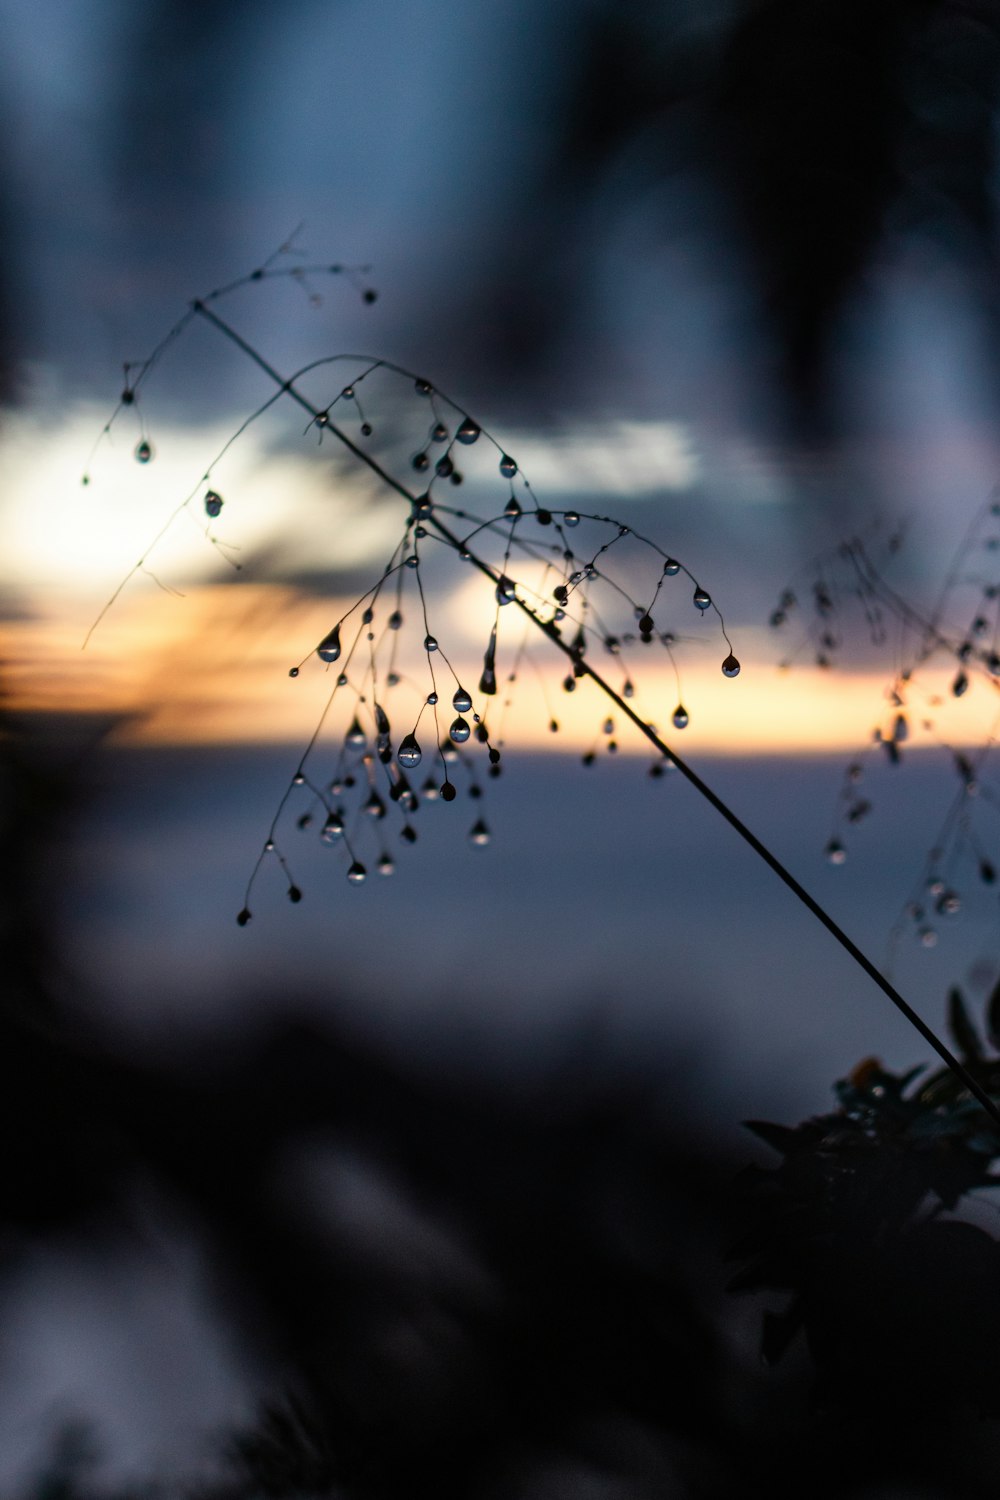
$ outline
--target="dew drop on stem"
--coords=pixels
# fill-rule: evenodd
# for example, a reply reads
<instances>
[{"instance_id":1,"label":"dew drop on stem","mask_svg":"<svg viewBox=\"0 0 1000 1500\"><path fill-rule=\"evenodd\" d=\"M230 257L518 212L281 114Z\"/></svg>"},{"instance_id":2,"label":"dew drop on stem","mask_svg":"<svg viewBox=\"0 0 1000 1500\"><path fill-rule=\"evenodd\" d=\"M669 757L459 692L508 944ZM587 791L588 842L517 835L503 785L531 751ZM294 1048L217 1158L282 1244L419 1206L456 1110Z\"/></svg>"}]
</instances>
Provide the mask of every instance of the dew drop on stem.
<instances>
[{"instance_id":1,"label":"dew drop on stem","mask_svg":"<svg viewBox=\"0 0 1000 1500\"><path fill-rule=\"evenodd\" d=\"M663 569L664 576L674 576L680 571L680 564L675 558L669 558L664 562Z\"/></svg>"},{"instance_id":2,"label":"dew drop on stem","mask_svg":"<svg viewBox=\"0 0 1000 1500\"><path fill-rule=\"evenodd\" d=\"M252 914L249 908L244 907L238 914L236 919L239 926L244 927L251 921Z\"/></svg>"},{"instance_id":3,"label":"dew drop on stem","mask_svg":"<svg viewBox=\"0 0 1000 1500\"><path fill-rule=\"evenodd\" d=\"M147 464L152 460L153 454L153 450L151 444L143 438L136 446L134 450L134 456L137 462L141 464Z\"/></svg>"},{"instance_id":4,"label":"dew drop on stem","mask_svg":"<svg viewBox=\"0 0 1000 1500\"><path fill-rule=\"evenodd\" d=\"M470 445L476 442L480 435L480 427L473 419L466 417L462 422L457 430L456 435L457 440L466 445Z\"/></svg>"},{"instance_id":5,"label":"dew drop on stem","mask_svg":"<svg viewBox=\"0 0 1000 1500\"><path fill-rule=\"evenodd\" d=\"M846 860L846 850L840 841L836 839L831 839L826 847L825 854L828 862L834 865L842 865Z\"/></svg>"},{"instance_id":6,"label":"dew drop on stem","mask_svg":"<svg viewBox=\"0 0 1000 1500\"><path fill-rule=\"evenodd\" d=\"M721 669L724 675L728 678L734 678L739 675L741 668L741 664L734 654L730 652L724 660Z\"/></svg>"},{"instance_id":7,"label":"dew drop on stem","mask_svg":"<svg viewBox=\"0 0 1000 1500\"><path fill-rule=\"evenodd\" d=\"M316 649L318 655L324 662L331 663L337 660L341 654L341 646L339 625L334 627L320 643Z\"/></svg>"},{"instance_id":8,"label":"dew drop on stem","mask_svg":"<svg viewBox=\"0 0 1000 1500\"><path fill-rule=\"evenodd\" d=\"M516 587L513 581L506 575L501 575L497 583L495 593L497 603L502 606L512 603L516 596Z\"/></svg>"},{"instance_id":9,"label":"dew drop on stem","mask_svg":"<svg viewBox=\"0 0 1000 1500\"><path fill-rule=\"evenodd\" d=\"M440 785L440 796L443 801L450 802L454 800L457 794L456 789L452 783L446 780Z\"/></svg>"},{"instance_id":10,"label":"dew drop on stem","mask_svg":"<svg viewBox=\"0 0 1000 1500\"><path fill-rule=\"evenodd\" d=\"M504 478L513 478L517 471L517 465L515 460L510 455L503 453L499 461L499 471Z\"/></svg>"},{"instance_id":11,"label":"dew drop on stem","mask_svg":"<svg viewBox=\"0 0 1000 1500\"><path fill-rule=\"evenodd\" d=\"M464 743L470 738L471 730L470 726L467 720L459 715L452 723L449 729L450 738L456 743Z\"/></svg>"},{"instance_id":12,"label":"dew drop on stem","mask_svg":"<svg viewBox=\"0 0 1000 1500\"><path fill-rule=\"evenodd\" d=\"M460 714L468 713L472 706L472 701L471 696L463 687L458 687L453 697L452 702L454 709Z\"/></svg>"},{"instance_id":13,"label":"dew drop on stem","mask_svg":"<svg viewBox=\"0 0 1000 1500\"><path fill-rule=\"evenodd\" d=\"M367 736L357 716L355 714L345 736L345 744L349 749L360 750L364 749L367 743Z\"/></svg>"},{"instance_id":14,"label":"dew drop on stem","mask_svg":"<svg viewBox=\"0 0 1000 1500\"><path fill-rule=\"evenodd\" d=\"M391 876L395 870L395 864L391 857L386 853L381 856L377 865L377 870L380 876L385 877Z\"/></svg>"},{"instance_id":15,"label":"dew drop on stem","mask_svg":"<svg viewBox=\"0 0 1000 1500\"><path fill-rule=\"evenodd\" d=\"M694 606L703 612L711 606L711 596L703 589L699 587L694 590L693 599Z\"/></svg>"},{"instance_id":16,"label":"dew drop on stem","mask_svg":"<svg viewBox=\"0 0 1000 1500\"><path fill-rule=\"evenodd\" d=\"M223 507L223 501L221 496L215 490L208 490L205 495L203 504L206 514L213 519L218 517Z\"/></svg>"},{"instance_id":17,"label":"dew drop on stem","mask_svg":"<svg viewBox=\"0 0 1000 1500\"><path fill-rule=\"evenodd\" d=\"M686 728L689 722L689 716L686 709L682 704L678 704L673 713L672 720L674 727L680 730Z\"/></svg>"},{"instance_id":18,"label":"dew drop on stem","mask_svg":"<svg viewBox=\"0 0 1000 1500\"><path fill-rule=\"evenodd\" d=\"M568 527L576 527L580 522L580 514L573 510L564 513L563 520L563 524Z\"/></svg>"},{"instance_id":19,"label":"dew drop on stem","mask_svg":"<svg viewBox=\"0 0 1000 1500\"><path fill-rule=\"evenodd\" d=\"M482 847L486 845L490 842L490 831L484 820L478 819L470 830L469 835L469 840L475 847Z\"/></svg>"},{"instance_id":20,"label":"dew drop on stem","mask_svg":"<svg viewBox=\"0 0 1000 1500\"><path fill-rule=\"evenodd\" d=\"M365 866L360 861L354 860L347 871L347 881L354 885L359 885L364 882L367 876L367 871Z\"/></svg>"},{"instance_id":21,"label":"dew drop on stem","mask_svg":"<svg viewBox=\"0 0 1000 1500\"><path fill-rule=\"evenodd\" d=\"M432 441L439 443L447 441L449 435L447 427L441 422L437 422L432 427L430 431L430 437Z\"/></svg>"},{"instance_id":22,"label":"dew drop on stem","mask_svg":"<svg viewBox=\"0 0 1000 1500\"><path fill-rule=\"evenodd\" d=\"M397 750L397 760L400 766L406 769L411 769L420 764L422 757L422 752L414 734L410 733L404 737Z\"/></svg>"}]
</instances>

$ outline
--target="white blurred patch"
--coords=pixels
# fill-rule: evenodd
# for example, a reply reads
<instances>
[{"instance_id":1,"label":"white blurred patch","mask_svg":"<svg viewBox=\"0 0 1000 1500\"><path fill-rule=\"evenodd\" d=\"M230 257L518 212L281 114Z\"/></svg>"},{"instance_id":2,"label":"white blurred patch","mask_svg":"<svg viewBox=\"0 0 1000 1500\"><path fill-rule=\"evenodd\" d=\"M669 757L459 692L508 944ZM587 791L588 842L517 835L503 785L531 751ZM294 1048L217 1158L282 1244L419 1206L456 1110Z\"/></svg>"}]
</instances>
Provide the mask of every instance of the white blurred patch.
<instances>
[{"instance_id":1,"label":"white blurred patch","mask_svg":"<svg viewBox=\"0 0 1000 1500\"><path fill-rule=\"evenodd\" d=\"M535 489L549 493L605 494L631 498L689 488L700 477L700 466L689 431L682 423L666 421L658 422L617 421L606 425L592 424L571 429L560 436L553 435L542 438L509 436L507 448Z\"/></svg>"}]
</instances>

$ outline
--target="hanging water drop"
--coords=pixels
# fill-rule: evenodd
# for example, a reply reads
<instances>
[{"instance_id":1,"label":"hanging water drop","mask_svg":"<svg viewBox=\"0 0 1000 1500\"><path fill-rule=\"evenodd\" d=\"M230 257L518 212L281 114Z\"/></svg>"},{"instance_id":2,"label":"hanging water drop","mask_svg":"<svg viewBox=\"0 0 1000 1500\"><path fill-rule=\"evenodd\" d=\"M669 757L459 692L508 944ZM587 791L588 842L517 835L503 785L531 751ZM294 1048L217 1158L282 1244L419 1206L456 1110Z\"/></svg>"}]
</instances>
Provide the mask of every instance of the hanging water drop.
<instances>
[{"instance_id":1,"label":"hanging water drop","mask_svg":"<svg viewBox=\"0 0 1000 1500\"><path fill-rule=\"evenodd\" d=\"M298 666L294 666L290 668L288 674L290 678L297 678L300 674L300 670Z\"/></svg>"},{"instance_id":2,"label":"hanging water drop","mask_svg":"<svg viewBox=\"0 0 1000 1500\"><path fill-rule=\"evenodd\" d=\"M563 690L567 693L575 692L577 684L574 676L571 674L564 678L562 684Z\"/></svg>"},{"instance_id":3,"label":"hanging water drop","mask_svg":"<svg viewBox=\"0 0 1000 1500\"><path fill-rule=\"evenodd\" d=\"M420 762L422 758L422 752L414 734L410 733L404 737L397 750L397 760L399 765L407 769L415 768Z\"/></svg>"},{"instance_id":4,"label":"hanging water drop","mask_svg":"<svg viewBox=\"0 0 1000 1500\"><path fill-rule=\"evenodd\" d=\"M614 732L614 720L609 717L603 722L603 733L606 735L612 735Z\"/></svg>"},{"instance_id":5,"label":"hanging water drop","mask_svg":"<svg viewBox=\"0 0 1000 1500\"><path fill-rule=\"evenodd\" d=\"M831 864L839 866L845 863L847 857L846 850L839 840L834 838L830 840L825 850L826 858Z\"/></svg>"},{"instance_id":6,"label":"hanging water drop","mask_svg":"<svg viewBox=\"0 0 1000 1500\"><path fill-rule=\"evenodd\" d=\"M424 648L427 653L432 653L438 651L438 641L433 635L427 634L424 639Z\"/></svg>"},{"instance_id":7,"label":"hanging water drop","mask_svg":"<svg viewBox=\"0 0 1000 1500\"><path fill-rule=\"evenodd\" d=\"M354 750L363 750L367 744L367 736L357 716L355 714L345 736L345 746Z\"/></svg>"},{"instance_id":8,"label":"hanging water drop","mask_svg":"<svg viewBox=\"0 0 1000 1500\"><path fill-rule=\"evenodd\" d=\"M293 903L299 903L302 899L302 892L300 888L293 883L288 887L288 898Z\"/></svg>"},{"instance_id":9,"label":"hanging water drop","mask_svg":"<svg viewBox=\"0 0 1000 1500\"><path fill-rule=\"evenodd\" d=\"M940 896L936 903L936 910L941 914L949 917L957 915L961 906L961 901L956 892L947 888Z\"/></svg>"},{"instance_id":10,"label":"hanging water drop","mask_svg":"<svg viewBox=\"0 0 1000 1500\"><path fill-rule=\"evenodd\" d=\"M403 626L403 618L402 613L398 610L394 610L387 621L388 628L394 631L398 631Z\"/></svg>"},{"instance_id":11,"label":"hanging water drop","mask_svg":"<svg viewBox=\"0 0 1000 1500\"><path fill-rule=\"evenodd\" d=\"M506 478L513 478L517 471L517 465L515 460L510 456L504 453L499 460L499 472Z\"/></svg>"},{"instance_id":12,"label":"hanging water drop","mask_svg":"<svg viewBox=\"0 0 1000 1500\"><path fill-rule=\"evenodd\" d=\"M447 478L452 474L454 466L450 457L446 453L436 463L436 471L439 476L443 478Z\"/></svg>"},{"instance_id":13,"label":"hanging water drop","mask_svg":"<svg viewBox=\"0 0 1000 1500\"><path fill-rule=\"evenodd\" d=\"M448 428L440 421L433 425L430 431L430 437L432 441L440 443L448 440Z\"/></svg>"},{"instance_id":14,"label":"hanging water drop","mask_svg":"<svg viewBox=\"0 0 1000 1500\"><path fill-rule=\"evenodd\" d=\"M327 663L331 663L337 660L341 654L341 645L339 629L339 625L334 627L316 648L318 656Z\"/></svg>"},{"instance_id":15,"label":"hanging water drop","mask_svg":"<svg viewBox=\"0 0 1000 1500\"><path fill-rule=\"evenodd\" d=\"M392 875L395 870L395 864L391 857L388 853L383 853L378 862L377 866L377 870L380 876L387 877Z\"/></svg>"},{"instance_id":16,"label":"hanging water drop","mask_svg":"<svg viewBox=\"0 0 1000 1500\"><path fill-rule=\"evenodd\" d=\"M443 801L450 802L454 800L457 794L454 786L451 782L446 780L441 784L440 791L440 796Z\"/></svg>"},{"instance_id":17,"label":"hanging water drop","mask_svg":"<svg viewBox=\"0 0 1000 1500\"><path fill-rule=\"evenodd\" d=\"M969 680L967 675L964 670L960 670L957 674L952 683L951 688L952 693L956 698L964 695L968 688L969 684Z\"/></svg>"},{"instance_id":18,"label":"hanging water drop","mask_svg":"<svg viewBox=\"0 0 1000 1500\"><path fill-rule=\"evenodd\" d=\"M469 833L469 840L475 847L483 847L489 843L491 835L488 827L484 820L480 819L474 824Z\"/></svg>"},{"instance_id":19,"label":"hanging water drop","mask_svg":"<svg viewBox=\"0 0 1000 1500\"><path fill-rule=\"evenodd\" d=\"M580 522L580 514L573 510L564 513L563 518L564 525L568 527L576 527Z\"/></svg>"},{"instance_id":20,"label":"hanging water drop","mask_svg":"<svg viewBox=\"0 0 1000 1500\"><path fill-rule=\"evenodd\" d=\"M344 823L338 812L331 812L327 818L321 831L320 837L324 843L331 844L336 842L344 835Z\"/></svg>"},{"instance_id":21,"label":"hanging water drop","mask_svg":"<svg viewBox=\"0 0 1000 1500\"><path fill-rule=\"evenodd\" d=\"M982 881L986 884L994 884L997 877L996 870L993 864L985 858L980 860L979 865L979 874Z\"/></svg>"},{"instance_id":22,"label":"hanging water drop","mask_svg":"<svg viewBox=\"0 0 1000 1500\"><path fill-rule=\"evenodd\" d=\"M516 598L516 584L506 575L501 575L497 583L495 593L497 603L502 606L507 605Z\"/></svg>"},{"instance_id":23,"label":"hanging water drop","mask_svg":"<svg viewBox=\"0 0 1000 1500\"><path fill-rule=\"evenodd\" d=\"M644 613L638 622L640 634L645 638L651 637L654 628L654 622L652 618L648 613Z\"/></svg>"},{"instance_id":24,"label":"hanging water drop","mask_svg":"<svg viewBox=\"0 0 1000 1500\"><path fill-rule=\"evenodd\" d=\"M631 680L627 679L623 685L622 690L622 696L626 699L632 699L634 696L634 686Z\"/></svg>"},{"instance_id":25,"label":"hanging water drop","mask_svg":"<svg viewBox=\"0 0 1000 1500\"><path fill-rule=\"evenodd\" d=\"M721 669L724 675L729 678L734 678L739 675L741 668L741 664L731 651L723 662Z\"/></svg>"},{"instance_id":26,"label":"hanging water drop","mask_svg":"<svg viewBox=\"0 0 1000 1500\"><path fill-rule=\"evenodd\" d=\"M553 596L557 603L564 606L568 601L569 591L566 585L558 585L553 592Z\"/></svg>"},{"instance_id":27,"label":"hanging water drop","mask_svg":"<svg viewBox=\"0 0 1000 1500\"><path fill-rule=\"evenodd\" d=\"M215 490L208 490L204 498L204 508L207 515L211 518L216 518L221 512L223 505L222 497Z\"/></svg>"},{"instance_id":28,"label":"hanging water drop","mask_svg":"<svg viewBox=\"0 0 1000 1500\"><path fill-rule=\"evenodd\" d=\"M456 435L457 440L463 444L470 445L476 441L480 434L480 429L477 423L467 416L462 422L457 430Z\"/></svg>"},{"instance_id":29,"label":"hanging water drop","mask_svg":"<svg viewBox=\"0 0 1000 1500\"><path fill-rule=\"evenodd\" d=\"M363 421L360 430L363 436L368 437L372 435L373 430L372 425L367 421Z\"/></svg>"},{"instance_id":30,"label":"hanging water drop","mask_svg":"<svg viewBox=\"0 0 1000 1500\"><path fill-rule=\"evenodd\" d=\"M252 914L248 907L244 907L238 914L236 919L238 924L242 927L246 926L252 918Z\"/></svg>"},{"instance_id":31,"label":"hanging water drop","mask_svg":"<svg viewBox=\"0 0 1000 1500\"><path fill-rule=\"evenodd\" d=\"M559 733L559 722L554 718L549 721L549 729L551 733Z\"/></svg>"},{"instance_id":32,"label":"hanging water drop","mask_svg":"<svg viewBox=\"0 0 1000 1500\"><path fill-rule=\"evenodd\" d=\"M454 720L449 729L450 738L456 743L464 743L469 739L471 732L469 722L460 716Z\"/></svg>"},{"instance_id":33,"label":"hanging water drop","mask_svg":"<svg viewBox=\"0 0 1000 1500\"><path fill-rule=\"evenodd\" d=\"M672 720L674 727L680 730L686 728L689 722L689 716L686 710L682 704L678 704L672 715Z\"/></svg>"},{"instance_id":34,"label":"hanging water drop","mask_svg":"<svg viewBox=\"0 0 1000 1500\"><path fill-rule=\"evenodd\" d=\"M664 562L663 569L664 576L675 576L680 570L680 563L675 559L671 557Z\"/></svg>"},{"instance_id":35,"label":"hanging water drop","mask_svg":"<svg viewBox=\"0 0 1000 1500\"><path fill-rule=\"evenodd\" d=\"M413 457L412 464L413 468L419 472L426 471L429 466L430 461L426 452L420 451Z\"/></svg>"},{"instance_id":36,"label":"hanging water drop","mask_svg":"<svg viewBox=\"0 0 1000 1500\"><path fill-rule=\"evenodd\" d=\"M709 594L699 587L694 590L693 599L694 606L702 611L707 610L711 604L711 599Z\"/></svg>"},{"instance_id":37,"label":"hanging water drop","mask_svg":"<svg viewBox=\"0 0 1000 1500\"><path fill-rule=\"evenodd\" d=\"M511 495L504 508L504 514L506 518L515 520L523 514L522 508L514 495Z\"/></svg>"},{"instance_id":38,"label":"hanging water drop","mask_svg":"<svg viewBox=\"0 0 1000 1500\"><path fill-rule=\"evenodd\" d=\"M551 512L543 508L537 508L535 514L535 518L538 524L544 526L548 526L552 524L552 516Z\"/></svg>"},{"instance_id":39,"label":"hanging water drop","mask_svg":"<svg viewBox=\"0 0 1000 1500\"><path fill-rule=\"evenodd\" d=\"M415 843L418 837L416 829L411 824L405 824L400 833L401 839L411 844Z\"/></svg>"},{"instance_id":40,"label":"hanging water drop","mask_svg":"<svg viewBox=\"0 0 1000 1500\"><path fill-rule=\"evenodd\" d=\"M153 450L151 445L147 440L143 439L136 446L134 452L134 456L137 462L141 464L146 464L150 462L153 456Z\"/></svg>"},{"instance_id":41,"label":"hanging water drop","mask_svg":"<svg viewBox=\"0 0 1000 1500\"><path fill-rule=\"evenodd\" d=\"M463 688L459 686L453 696L452 703L456 711L460 714L468 713L472 706L472 699L470 694Z\"/></svg>"},{"instance_id":42,"label":"hanging water drop","mask_svg":"<svg viewBox=\"0 0 1000 1500\"><path fill-rule=\"evenodd\" d=\"M920 942L923 947L929 949L935 947L938 941L938 935L934 929L927 926L923 926L918 931L918 937Z\"/></svg>"},{"instance_id":43,"label":"hanging water drop","mask_svg":"<svg viewBox=\"0 0 1000 1500\"><path fill-rule=\"evenodd\" d=\"M347 880L354 885L359 885L365 881L367 874L366 868L359 860L354 860L349 868L347 872Z\"/></svg>"}]
</instances>

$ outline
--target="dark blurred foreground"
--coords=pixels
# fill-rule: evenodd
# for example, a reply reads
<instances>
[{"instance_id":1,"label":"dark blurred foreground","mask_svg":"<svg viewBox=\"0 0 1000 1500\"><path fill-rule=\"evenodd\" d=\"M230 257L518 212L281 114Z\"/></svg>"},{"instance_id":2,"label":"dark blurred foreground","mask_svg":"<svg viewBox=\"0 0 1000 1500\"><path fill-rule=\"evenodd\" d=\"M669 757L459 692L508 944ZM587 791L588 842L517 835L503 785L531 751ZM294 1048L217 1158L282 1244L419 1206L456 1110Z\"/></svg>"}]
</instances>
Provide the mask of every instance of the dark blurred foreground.
<instances>
[{"instance_id":1,"label":"dark blurred foreground","mask_svg":"<svg viewBox=\"0 0 1000 1500\"><path fill-rule=\"evenodd\" d=\"M39 1470L17 1493L35 1500L115 1500L154 1494L220 1500L242 1497L396 1497L431 1488L441 1500L769 1495L785 1487L812 1495L995 1494L1000 1468L1000 1382L988 1349L1000 1326L1000 1253L982 1229L872 1215L863 1223L834 1222L806 1264L816 1359L837 1364L838 1383L825 1391L800 1335L775 1370L759 1362L761 1303L727 1294L726 1246L748 1227L735 1160L685 1122L694 1116L679 1079L610 1065L597 1046L577 1037L560 1069L523 1091L468 1072L443 1078L316 1022L277 1020L253 1038L180 1049L157 1067L87 1030L77 984L59 960L50 896L83 791L66 751L9 722L3 752L5 1002L0 1067L5 1159L0 1208L6 1311L24 1268L56 1246L66 1261L143 1238L152 1205L203 1249L215 1313L228 1332L255 1415L206 1437L200 1477L189 1463L120 1481L97 1414L84 1408L38 1440ZM802 1259L803 1225L756 1215L775 1268L773 1284ZM283 996L284 1016L305 1016L315 1006ZM748 1135L746 1159L763 1157Z\"/></svg>"}]
</instances>

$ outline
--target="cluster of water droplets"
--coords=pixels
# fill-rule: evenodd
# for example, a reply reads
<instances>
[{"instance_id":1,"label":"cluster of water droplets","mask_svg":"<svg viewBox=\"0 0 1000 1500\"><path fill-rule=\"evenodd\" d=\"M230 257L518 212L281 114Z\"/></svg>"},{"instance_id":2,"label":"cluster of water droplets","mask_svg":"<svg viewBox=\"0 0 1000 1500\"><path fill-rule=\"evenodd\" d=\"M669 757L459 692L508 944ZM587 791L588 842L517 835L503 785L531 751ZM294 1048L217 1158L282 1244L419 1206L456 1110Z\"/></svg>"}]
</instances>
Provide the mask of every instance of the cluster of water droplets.
<instances>
[{"instance_id":1,"label":"cluster of water droplets","mask_svg":"<svg viewBox=\"0 0 1000 1500\"><path fill-rule=\"evenodd\" d=\"M671 762L650 720L639 717L635 686L645 651L664 652L677 697L660 707L676 732L691 722L676 656L691 627L709 620L722 638L721 672L733 679L741 670L717 606L700 580L675 556L611 516L541 504L517 459L480 421L423 376L376 357L336 354L289 374L275 370L218 312L218 302L241 285L289 275L315 300L310 277L346 273L369 302L375 298L351 267L274 266L270 263L197 301L144 363L126 366L123 395L102 436L123 411L133 411L141 424L134 459L145 466L156 456L140 410L139 393L161 356L193 320L202 319L273 379L276 390L235 432L153 540L147 554L183 510L199 517L207 539L231 561L214 528L234 495L223 498L212 471L247 427L280 401L306 418L302 435L346 449L405 503L400 540L369 589L313 642L288 673L305 684L327 677L316 728L283 795L251 876L239 921L250 921L250 889L269 863L281 866L291 901L302 897L289 865L288 829L314 834L342 860L348 882L359 886L372 870L391 875L400 849L418 840L417 812L426 804L482 799L484 778L500 775L503 722L520 675L529 662L540 675L549 731L558 734L561 726L543 683L556 659L563 693L597 690L595 759L598 745L615 754L621 732L637 730L658 749L650 773L659 776ZM468 578L478 581L490 604L478 667L454 666L436 617L442 591L454 602ZM491 833L478 805L466 831L473 847L485 846ZM104 608L140 568L148 569L144 555Z\"/></svg>"},{"instance_id":2,"label":"cluster of water droplets","mask_svg":"<svg viewBox=\"0 0 1000 1500\"><path fill-rule=\"evenodd\" d=\"M967 906L971 884L989 891L997 884L1000 789L985 778L995 710L993 699L1000 682L1000 489L978 511L956 549L936 601L929 608L915 606L887 579L888 565L902 544L898 530L881 542L856 538L814 561L805 588L783 590L770 622L779 631L800 620L800 648L781 664L788 667L806 644L820 667L832 666L836 650L855 639L859 618L871 647L891 645L897 658L867 745L852 759L844 774L825 855L835 867L846 863L852 834L874 813L875 779L867 762L874 754L888 767L899 768L913 744L936 753L950 772L950 794L931 846L892 932L892 947L906 931L920 947L930 949ZM967 723L951 724L956 700L965 700L975 687L988 695L985 739L978 750L955 749L953 738L971 733ZM927 668L951 662L946 692L926 685Z\"/></svg>"}]
</instances>

